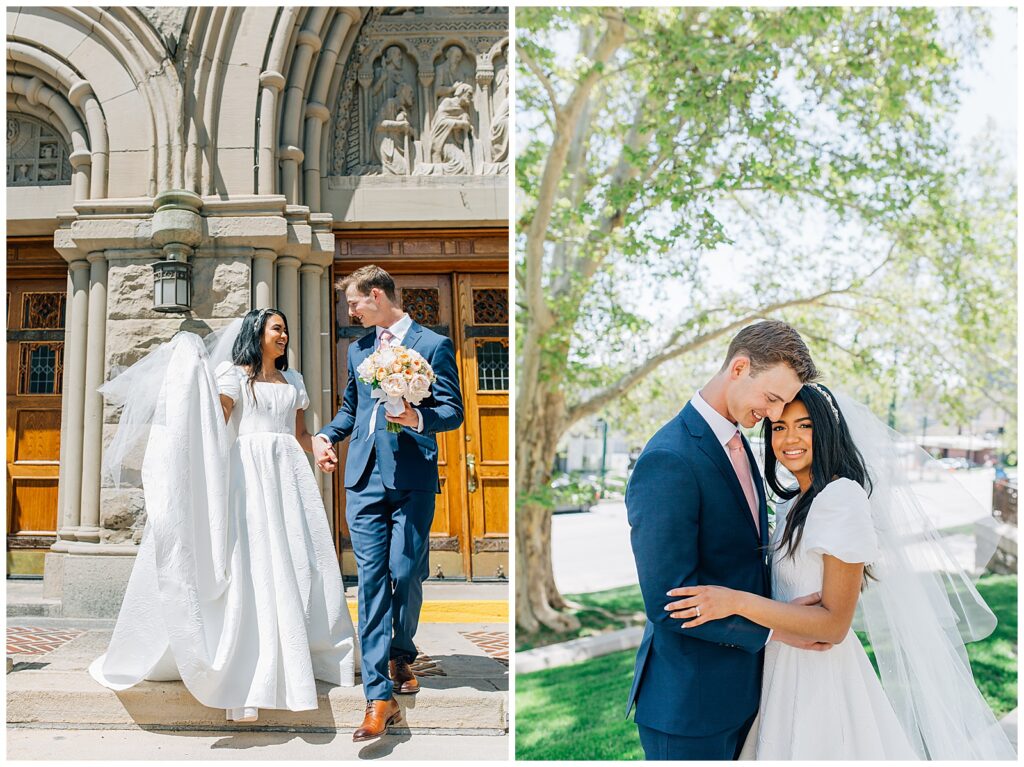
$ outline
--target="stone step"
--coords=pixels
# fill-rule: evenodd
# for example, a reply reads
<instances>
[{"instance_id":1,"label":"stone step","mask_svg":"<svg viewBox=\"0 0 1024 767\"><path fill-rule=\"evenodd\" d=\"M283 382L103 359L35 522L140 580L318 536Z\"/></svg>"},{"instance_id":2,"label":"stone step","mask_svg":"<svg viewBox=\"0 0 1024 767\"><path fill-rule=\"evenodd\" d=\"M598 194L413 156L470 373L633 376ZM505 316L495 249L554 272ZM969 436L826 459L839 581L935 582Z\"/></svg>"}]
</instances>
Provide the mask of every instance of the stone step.
<instances>
[{"instance_id":1,"label":"stone step","mask_svg":"<svg viewBox=\"0 0 1024 767\"><path fill-rule=\"evenodd\" d=\"M257 723L227 723L224 710L208 708L196 701L181 682L143 682L122 692L114 692L96 683L86 671L88 664L106 649L112 630L82 627L75 636L47 653L14 655L15 666L7 676L7 716L8 726L124 729L142 727L177 730L276 731L351 731L361 724L365 703L359 677L354 687L337 687L318 681L318 709L301 712L261 709ZM507 636L507 624L422 624L416 640L422 655L415 666L422 690L415 696L396 696L403 710L402 728L417 731L504 735L508 728L508 665L488 655L495 634Z\"/></svg>"},{"instance_id":2,"label":"stone step","mask_svg":"<svg viewBox=\"0 0 1024 767\"><path fill-rule=\"evenodd\" d=\"M7 717L9 726L33 724L57 724L74 727L156 727L178 730L258 730L279 729L313 731L347 731L357 728L362 720L365 704L361 686L345 688L318 683L318 710L298 712L261 709L257 723L227 723L224 710L208 708L198 703L181 682L144 682L118 693L105 689L83 672L50 672L16 671L7 676ZM506 694L485 683L480 690L462 679L421 679L422 690L414 696L396 696L403 710L402 727L414 730L474 731L480 734L503 734L507 729Z\"/></svg>"},{"instance_id":3,"label":"stone step","mask_svg":"<svg viewBox=\"0 0 1024 767\"><path fill-rule=\"evenodd\" d=\"M8 580L6 587L7 596L6 613L8 617L36 617L57 618L61 616L61 599L43 598L43 581L35 579L17 580Z\"/></svg>"}]
</instances>

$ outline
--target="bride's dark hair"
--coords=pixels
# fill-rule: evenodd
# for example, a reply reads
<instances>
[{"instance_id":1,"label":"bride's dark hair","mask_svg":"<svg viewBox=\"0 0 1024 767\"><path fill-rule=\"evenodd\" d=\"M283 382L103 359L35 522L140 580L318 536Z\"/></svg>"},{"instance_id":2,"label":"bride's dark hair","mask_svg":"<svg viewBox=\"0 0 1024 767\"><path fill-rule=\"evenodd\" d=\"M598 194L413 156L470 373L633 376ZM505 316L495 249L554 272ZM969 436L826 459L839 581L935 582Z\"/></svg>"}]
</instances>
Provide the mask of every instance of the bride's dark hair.
<instances>
[{"instance_id":1,"label":"bride's dark hair","mask_svg":"<svg viewBox=\"0 0 1024 767\"><path fill-rule=\"evenodd\" d=\"M846 478L858 483L871 495L872 487L864 459L854 443L845 419L833 394L824 386L812 383L803 385L796 397L805 405L812 423L812 447L811 486L788 513L786 525L778 544L778 550L791 556L802 538L804 526L814 498L835 478ZM777 475L778 462L772 447L772 420L766 417L761 424L765 450L765 479L776 498L788 500L800 495L799 487L783 487Z\"/></svg>"},{"instance_id":2,"label":"bride's dark hair","mask_svg":"<svg viewBox=\"0 0 1024 767\"><path fill-rule=\"evenodd\" d=\"M287 318L281 311L273 308L253 309L244 316L240 332L233 345L232 356L234 363L247 369L249 387L255 401L256 397L254 387L255 380L261 371L263 362L262 343L263 334L268 318L277 315L283 320L286 334L288 330ZM290 337L285 346L285 353L276 359L275 368L282 371L288 370L287 350Z\"/></svg>"}]
</instances>

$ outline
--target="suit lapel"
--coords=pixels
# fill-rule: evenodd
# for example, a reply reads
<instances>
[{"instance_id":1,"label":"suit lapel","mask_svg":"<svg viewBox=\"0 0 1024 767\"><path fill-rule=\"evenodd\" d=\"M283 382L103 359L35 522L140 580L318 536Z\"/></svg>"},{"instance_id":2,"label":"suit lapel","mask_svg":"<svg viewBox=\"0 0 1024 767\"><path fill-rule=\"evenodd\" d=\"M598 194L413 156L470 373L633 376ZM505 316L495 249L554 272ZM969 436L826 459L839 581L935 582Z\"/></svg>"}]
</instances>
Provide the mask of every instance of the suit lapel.
<instances>
[{"instance_id":1,"label":"suit lapel","mask_svg":"<svg viewBox=\"0 0 1024 767\"><path fill-rule=\"evenodd\" d=\"M401 344L407 348L414 348L422 333L423 327L414 321L413 321L409 329L402 340Z\"/></svg>"},{"instance_id":2,"label":"suit lapel","mask_svg":"<svg viewBox=\"0 0 1024 767\"><path fill-rule=\"evenodd\" d=\"M732 464L726 455L725 450L706 421L692 405L688 405L684 410L684 414L687 418L691 433L697 438L699 448L707 455L720 471L733 493L752 532L757 536L757 528L749 508L748 502ZM747 449L753 472L756 472L756 467L748 446ZM763 494L758 491L759 507L764 507Z\"/></svg>"}]
</instances>

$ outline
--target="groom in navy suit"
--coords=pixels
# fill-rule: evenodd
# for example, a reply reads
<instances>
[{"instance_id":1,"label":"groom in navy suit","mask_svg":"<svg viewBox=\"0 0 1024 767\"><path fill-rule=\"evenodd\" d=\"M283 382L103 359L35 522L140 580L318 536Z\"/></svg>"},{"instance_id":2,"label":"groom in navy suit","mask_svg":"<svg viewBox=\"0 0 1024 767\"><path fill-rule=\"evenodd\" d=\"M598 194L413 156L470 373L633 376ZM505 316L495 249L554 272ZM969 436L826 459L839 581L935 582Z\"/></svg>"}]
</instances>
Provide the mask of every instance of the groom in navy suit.
<instances>
[{"instance_id":1,"label":"groom in navy suit","mask_svg":"<svg viewBox=\"0 0 1024 767\"><path fill-rule=\"evenodd\" d=\"M742 329L731 343L723 368L645 446L627 486L626 499L632 546L648 620L638 652L626 714L636 704L635 720L647 760L724 760L736 758L755 717L759 701L764 647L771 638L811 650L826 647L779 634L736 615L690 628L666 611L669 590L681 586L713 584L770 597L767 511L764 486L752 452L739 427L752 428L766 417L777 420L785 406L817 373L805 344L792 326L777 321L763 321Z\"/></svg>"},{"instance_id":2,"label":"groom in navy suit","mask_svg":"<svg viewBox=\"0 0 1024 767\"><path fill-rule=\"evenodd\" d=\"M392 693L411 694L418 692L418 682L410 667L417 654L414 639L423 598L422 582L428 577L429 533L434 513L435 495L439 490L436 434L458 428L463 420L463 407L453 345L449 339L416 323L399 307L393 279L381 268L370 265L357 270L338 285L345 292L349 314L366 328L376 328L349 346L347 358L348 379L340 411L312 440L315 462L325 473L334 471L338 460L332 445L350 436L345 472L346 518L359 573L358 622L361 651L361 670L367 705L363 723L352 735L355 742L383 735L399 718L400 709ZM400 345L419 352L437 375L429 396L414 408L406 401L404 413L392 417L371 396L371 387L358 379L357 367L381 345ZM398 433L387 431L387 421L403 427Z\"/></svg>"}]
</instances>

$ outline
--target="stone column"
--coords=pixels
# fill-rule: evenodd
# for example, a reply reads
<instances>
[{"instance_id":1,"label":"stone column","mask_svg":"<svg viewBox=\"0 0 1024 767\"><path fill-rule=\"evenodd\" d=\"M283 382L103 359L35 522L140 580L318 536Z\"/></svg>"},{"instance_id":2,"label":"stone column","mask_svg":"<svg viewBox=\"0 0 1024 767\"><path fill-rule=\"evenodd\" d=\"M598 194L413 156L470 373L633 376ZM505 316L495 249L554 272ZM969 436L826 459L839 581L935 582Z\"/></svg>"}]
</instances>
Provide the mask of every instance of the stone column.
<instances>
[{"instance_id":1,"label":"stone column","mask_svg":"<svg viewBox=\"0 0 1024 767\"><path fill-rule=\"evenodd\" d=\"M277 124L276 120L278 95L285 84L285 77L278 72L269 70L260 75L261 92L258 139L258 161L257 194L275 194L275 155Z\"/></svg>"},{"instance_id":2,"label":"stone column","mask_svg":"<svg viewBox=\"0 0 1024 767\"><path fill-rule=\"evenodd\" d=\"M304 159L303 174L304 204L314 211L320 211L320 151L323 125L330 119L330 112L324 104L313 102L309 102L306 107L305 139L304 144L311 152L310 156Z\"/></svg>"},{"instance_id":3,"label":"stone column","mask_svg":"<svg viewBox=\"0 0 1024 767\"><path fill-rule=\"evenodd\" d=\"M419 94L420 102L423 106L420 117L421 121L420 134L423 140L427 157L426 162L430 162L428 141L435 111L435 106L432 88L434 74L433 70L418 70L418 81L420 85Z\"/></svg>"},{"instance_id":4,"label":"stone column","mask_svg":"<svg viewBox=\"0 0 1024 767\"><path fill-rule=\"evenodd\" d=\"M288 347L288 365L301 371L300 362L301 336L301 319L299 313L298 290L298 268L301 263L299 259L293 256L282 256L277 259L277 302L276 307L282 311L288 320L290 335Z\"/></svg>"},{"instance_id":5,"label":"stone column","mask_svg":"<svg viewBox=\"0 0 1024 767\"><path fill-rule=\"evenodd\" d=\"M271 308L274 304L274 263L277 255L272 249L256 248L253 252L252 263L253 309Z\"/></svg>"},{"instance_id":6,"label":"stone column","mask_svg":"<svg viewBox=\"0 0 1024 767\"><path fill-rule=\"evenodd\" d=\"M284 145L279 148L279 156L281 164L281 191L290 205L298 202L298 169L304 159L304 153L300 148L294 145Z\"/></svg>"},{"instance_id":7,"label":"stone column","mask_svg":"<svg viewBox=\"0 0 1024 767\"><path fill-rule=\"evenodd\" d=\"M103 397L96 391L104 382L107 302L107 260L103 251L89 253L90 275L88 318L88 337L84 389L83 450L81 480L81 500L80 523L77 533L77 541L99 543L100 490L102 445Z\"/></svg>"},{"instance_id":8,"label":"stone column","mask_svg":"<svg viewBox=\"0 0 1024 767\"><path fill-rule=\"evenodd\" d=\"M481 144L483 161L492 162L492 154L490 142L490 132L491 122L490 87L494 77L494 70L489 60L486 65L481 64L476 73L476 84L477 88L476 97L479 120L477 139Z\"/></svg>"},{"instance_id":9,"label":"stone column","mask_svg":"<svg viewBox=\"0 0 1024 767\"><path fill-rule=\"evenodd\" d=\"M320 339L321 321L320 281L324 268L317 264L307 263L300 267L301 287L302 365L300 369L304 378L310 398L310 406L306 415L307 430L315 434L323 425L322 399L315 392L321 379L322 364Z\"/></svg>"},{"instance_id":10,"label":"stone column","mask_svg":"<svg viewBox=\"0 0 1024 767\"><path fill-rule=\"evenodd\" d=\"M78 80L69 88L68 99L80 112L84 112L89 131L91 174L89 182L89 199L102 199L106 197L109 150L106 123L99 103L89 83L83 80ZM76 195L75 199L85 199L81 197Z\"/></svg>"},{"instance_id":11,"label":"stone column","mask_svg":"<svg viewBox=\"0 0 1024 767\"><path fill-rule=\"evenodd\" d=\"M334 337L333 325L331 321L330 304L331 289L330 268L326 267L320 279L321 331L320 335L321 351L321 379L319 389L323 420L325 424L332 420L337 411L331 395L331 380L333 372L331 362L331 347ZM331 476L319 473L322 493L332 532L334 527L333 500L333 481ZM344 364L343 360L338 364Z\"/></svg>"},{"instance_id":12,"label":"stone column","mask_svg":"<svg viewBox=\"0 0 1024 767\"><path fill-rule=\"evenodd\" d=\"M64 371L60 473L59 482L63 498L59 507L58 540L51 548L55 551L66 551L68 541L77 540L76 530L80 523L83 446L83 428L89 305L89 263L85 260L74 260L69 265L69 282L70 286L65 337Z\"/></svg>"},{"instance_id":13,"label":"stone column","mask_svg":"<svg viewBox=\"0 0 1024 767\"><path fill-rule=\"evenodd\" d=\"M90 175L92 159L91 152L84 150L78 150L70 154L68 159L73 171L73 179L72 184L74 201L89 199L90 187Z\"/></svg>"}]
</instances>

